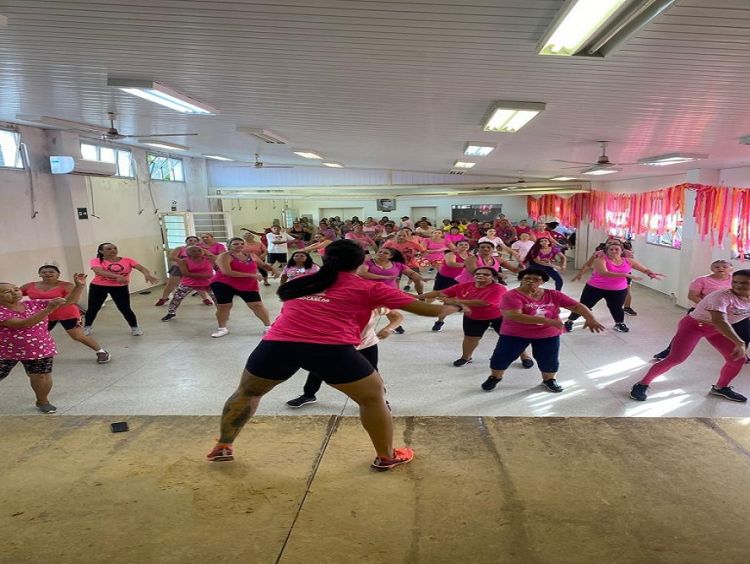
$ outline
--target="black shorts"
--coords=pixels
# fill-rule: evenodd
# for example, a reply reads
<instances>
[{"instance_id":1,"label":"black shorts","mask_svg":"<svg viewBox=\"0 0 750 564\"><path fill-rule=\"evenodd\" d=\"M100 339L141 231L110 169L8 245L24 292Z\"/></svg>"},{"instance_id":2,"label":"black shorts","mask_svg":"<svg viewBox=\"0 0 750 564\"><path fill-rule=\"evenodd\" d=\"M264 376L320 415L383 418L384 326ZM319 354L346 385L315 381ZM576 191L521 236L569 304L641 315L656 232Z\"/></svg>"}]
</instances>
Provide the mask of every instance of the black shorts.
<instances>
[{"instance_id":1,"label":"black shorts","mask_svg":"<svg viewBox=\"0 0 750 564\"><path fill-rule=\"evenodd\" d=\"M80 326L80 318L70 318L72 319L56 320L48 320L48 331L52 331L53 327L54 328L59 322L65 330L68 331Z\"/></svg>"},{"instance_id":2,"label":"black shorts","mask_svg":"<svg viewBox=\"0 0 750 564\"><path fill-rule=\"evenodd\" d=\"M434 291L445 289L458 284L458 282L453 278L448 277L443 275L438 272L435 277L433 288L433 292Z\"/></svg>"},{"instance_id":3,"label":"black shorts","mask_svg":"<svg viewBox=\"0 0 750 564\"><path fill-rule=\"evenodd\" d=\"M51 373L53 365L53 357L45 357L45 358L26 360L0 360L0 380L4 379L19 362L22 364L27 374L47 374Z\"/></svg>"},{"instance_id":4,"label":"black shorts","mask_svg":"<svg viewBox=\"0 0 750 564\"><path fill-rule=\"evenodd\" d=\"M221 282L212 282L210 286L215 298L215 302L220 305L231 304L235 296L238 296L247 303L260 302L261 300L260 294L256 291L247 291L239 290Z\"/></svg>"},{"instance_id":5,"label":"black shorts","mask_svg":"<svg viewBox=\"0 0 750 564\"><path fill-rule=\"evenodd\" d=\"M492 327L495 332L499 333L503 318L499 317L494 319L478 320L470 318L465 315L463 317L463 331L465 336L470 337L482 337L486 331L488 327Z\"/></svg>"},{"instance_id":6,"label":"black shorts","mask_svg":"<svg viewBox=\"0 0 750 564\"><path fill-rule=\"evenodd\" d=\"M343 384L359 381L376 371L368 360L352 345L320 344L315 343L280 341L262 340L248 358L246 365L246 370L256 376L271 380L283 381L288 379L300 369L304 369L315 374L328 384Z\"/></svg>"},{"instance_id":7,"label":"black shorts","mask_svg":"<svg viewBox=\"0 0 750 564\"><path fill-rule=\"evenodd\" d=\"M182 277L182 273L178 265L172 265L168 270L167 272L170 277Z\"/></svg>"},{"instance_id":8,"label":"black shorts","mask_svg":"<svg viewBox=\"0 0 750 564\"><path fill-rule=\"evenodd\" d=\"M285 264L289 261L288 260L287 253L268 253L268 263L273 265L278 262Z\"/></svg>"}]
</instances>

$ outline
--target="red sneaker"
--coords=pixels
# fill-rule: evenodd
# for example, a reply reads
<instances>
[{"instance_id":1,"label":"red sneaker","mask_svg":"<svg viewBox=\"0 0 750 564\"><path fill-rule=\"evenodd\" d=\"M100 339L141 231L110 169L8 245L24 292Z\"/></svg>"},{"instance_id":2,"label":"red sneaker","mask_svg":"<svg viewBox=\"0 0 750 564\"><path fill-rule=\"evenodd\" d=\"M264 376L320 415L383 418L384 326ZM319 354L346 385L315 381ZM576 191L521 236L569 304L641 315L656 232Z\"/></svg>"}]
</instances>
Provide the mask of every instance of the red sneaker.
<instances>
[{"instance_id":1,"label":"red sneaker","mask_svg":"<svg viewBox=\"0 0 750 564\"><path fill-rule=\"evenodd\" d=\"M233 461L233 449L231 445L217 445L207 454L206 459L209 461L221 462L222 461Z\"/></svg>"},{"instance_id":2,"label":"red sneaker","mask_svg":"<svg viewBox=\"0 0 750 564\"><path fill-rule=\"evenodd\" d=\"M214 305L213 301L209 300L211 299L205 298L207 299L203 299L202 303L207 306L211 306Z\"/></svg>"},{"instance_id":3,"label":"red sneaker","mask_svg":"<svg viewBox=\"0 0 750 564\"><path fill-rule=\"evenodd\" d=\"M370 466L379 471L385 471L399 465L408 463L412 461L414 457L414 450L408 447L393 448L393 458L385 458L377 457Z\"/></svg>"},{"instance_id":4,"label":"red sneaker","mask_svg":"<svg viewBox=\"0 0 750 564\"><path fill-rule=\"evenodd\" d=\"M160 298L155 304L155 306L162 306L166 304L169 300L165 298Z\"/></svg>"}]
</instances>

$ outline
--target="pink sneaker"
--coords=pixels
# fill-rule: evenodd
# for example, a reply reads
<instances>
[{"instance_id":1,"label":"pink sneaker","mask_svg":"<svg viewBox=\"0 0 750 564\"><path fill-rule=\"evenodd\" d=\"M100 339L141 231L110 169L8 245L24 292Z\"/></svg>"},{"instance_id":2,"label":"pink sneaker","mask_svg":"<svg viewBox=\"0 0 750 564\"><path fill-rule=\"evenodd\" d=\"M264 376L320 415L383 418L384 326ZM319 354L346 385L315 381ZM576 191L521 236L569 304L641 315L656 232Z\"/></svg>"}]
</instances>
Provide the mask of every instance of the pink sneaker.
<instances>
[{"instance_id":1,"label":"pink sneaker","mask_svg":"<svg viewBox=\"0 0 750 564\"><path fill-rule=\"evenodd\" d=\"M231 445L217 445L207 454L206 459L209 461L221 462L222 461L233 461L233 449Z\"/></svg>"},{"instance_id":2,"label":"pink sneaker","mask_svg":"<svg viewBox=\"0 0 750 564\"><path fill-rule=\"evenodd\" d=\"M412 461L414 457L414 450L408 447L393 448L393 458L385 458L377 457L370 466L379 471L385 471L402 464L406 464Z\"/></svg>"}]
</instances>

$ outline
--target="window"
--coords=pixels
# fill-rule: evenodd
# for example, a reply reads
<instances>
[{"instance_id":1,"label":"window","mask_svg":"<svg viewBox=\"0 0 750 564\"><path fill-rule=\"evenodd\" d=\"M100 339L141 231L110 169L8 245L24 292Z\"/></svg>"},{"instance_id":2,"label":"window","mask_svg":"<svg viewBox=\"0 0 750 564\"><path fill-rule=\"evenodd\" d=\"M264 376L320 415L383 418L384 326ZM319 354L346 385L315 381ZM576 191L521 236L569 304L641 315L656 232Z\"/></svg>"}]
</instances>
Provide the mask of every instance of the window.
<instances>
[{"instance_id":1,"label":"window","mask_svg":"<svg viewBox=\"0 0 750 564\"><path fill-rule=\"evenodd\" d=\"M133 166L131 151L122 149L95 145L87 143L81 143L81 157L86 160L90 160L111 163L115 163L117 166L116 176L121 177L132 178L135 176Z\"/></svg>"},{"instance_id":2,"label":"window","mask_svg":"<svg viewBox=\"0 0 750 564\"><path fill-rule=\"evenodd\" d=\"M158 155L151 153L147 153L147 162L149 167L150 179L157 180L183 182L185 181L182 159Z\"/></svg>"},{"instance_id":3,"label":"window","mask_svg":"<svg viewBox=\"0 0 750 564\"><path fill-rule=\"evenodd\" d=\"M675 249L681 249L683 220L682 216L678 213L670 215L665 217L667 231L660 235L655 230L647 232L646 237L646 243L667 247ZM661 219L661 216L653 216L648 225L654 229Z\"/></svg>"},{"instance_id":4,"label":"window","mask_svg":"<svg viewBox=\"0 0 750 564\"><path fill-rule=\"evenodd\" d=\"M502 204L489 204L471 205L466 204L462 205L451 205L451 219L460 221L465 220L469 221L473 219L476 219L482 222L495 220L502 212Z\"/></svg>"},{"instance_id":5,"label":"window","mask_svg":"<svg viewBox=\"0 0 750 564\"><path fill-rule=\"evenodd\" d=\"M20 144L20 135L16 132L5 130L0 130L0 167L23 168L23 164L19 148Z\"/></svg>"}]
</instances>

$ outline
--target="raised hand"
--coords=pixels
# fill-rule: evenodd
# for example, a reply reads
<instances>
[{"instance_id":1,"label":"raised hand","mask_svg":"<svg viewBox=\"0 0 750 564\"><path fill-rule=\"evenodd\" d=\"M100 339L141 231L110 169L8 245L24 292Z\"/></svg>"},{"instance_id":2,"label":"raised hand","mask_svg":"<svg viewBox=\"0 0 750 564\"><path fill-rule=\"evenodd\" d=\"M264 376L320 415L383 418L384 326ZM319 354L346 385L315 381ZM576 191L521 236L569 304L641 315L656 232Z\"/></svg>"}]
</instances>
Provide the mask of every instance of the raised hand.
<instances>
[{"instance_id":1,"label":"raised hand","mask_svg":"<svg viewBox=\"0 0 750 564\"><path fill-rule=\"evenodd\" d=\"M84 286L87 278L87 275L82 273L75 273L73 279L74 277L74 284L78 286Z\"/></svg>"},{"instance_id":2,"label":"raised hand","mask_svg":"<svg viewBox=\"0 0 750 564\"><path fill-rule=\"evenodd\" d=\"M54 298L48 302L47 309L49 310L53 310L58 308L67 303L67 300L64 298Z\"/></svg>"}]
</instances>

